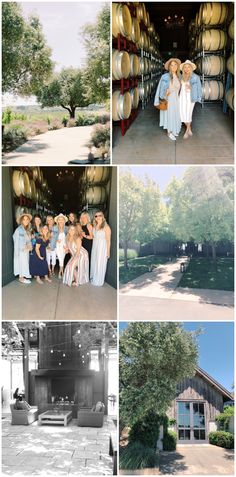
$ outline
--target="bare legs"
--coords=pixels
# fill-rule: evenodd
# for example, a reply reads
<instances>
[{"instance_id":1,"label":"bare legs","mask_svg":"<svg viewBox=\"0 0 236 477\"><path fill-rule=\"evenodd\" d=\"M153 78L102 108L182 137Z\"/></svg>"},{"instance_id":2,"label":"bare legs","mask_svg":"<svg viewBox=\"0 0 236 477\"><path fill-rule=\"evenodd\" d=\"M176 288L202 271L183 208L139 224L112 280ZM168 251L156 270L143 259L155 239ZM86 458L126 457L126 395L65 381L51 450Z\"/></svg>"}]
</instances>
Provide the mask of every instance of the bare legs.
<instances>
[{"instance_id":1,"label":"bare legs","mask_svg":"<svg viewBox=\"0 0 236 477\"><path fill-rule=\"evenodd\" d=\"M185 133L183 137L185 139L189 138L188 137L193 135L193 134L191 130L191 123L185 123L186 129Z\"/></svg>"},{"instance_id":2,"label":"bare legs","mask_svg":"<svg viewBox=\"0 0 236 477\"><path fill-rule=\"evenodd\" d=\"M36 280L38 284L43 284L43 282L39 276L36 276ZM49 279L49 277L47 275L43 278L45 278L45 281L51 283L51 279Z\"/></svg>"}]
</instances>

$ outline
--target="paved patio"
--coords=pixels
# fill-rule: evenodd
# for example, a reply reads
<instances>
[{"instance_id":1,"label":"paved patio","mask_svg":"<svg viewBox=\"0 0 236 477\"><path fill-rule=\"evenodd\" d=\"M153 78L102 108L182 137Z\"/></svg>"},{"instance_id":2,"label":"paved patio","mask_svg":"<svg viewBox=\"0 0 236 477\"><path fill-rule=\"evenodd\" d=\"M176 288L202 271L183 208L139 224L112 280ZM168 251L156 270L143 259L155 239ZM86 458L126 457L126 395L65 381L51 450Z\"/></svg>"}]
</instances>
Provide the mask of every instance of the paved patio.
<instances>
[{"instance_id":1,"label":"paved patio","mask_svg":"<svg viewBox=\"0 0 236 477\"><path fill-rule=\"evenodd\" d=\"M30 285L23 285L16 280L3 287L2 292L2 314L3 320L26 320L33 319L35 320L44 318L48 320L87 320L91 319L96 320L116 320L117 314L117 294L116 289L105 283L103 287L97 287L87 284L80 287L70 287L63 285L61 280L54 277L52 283L37 284L34 279Z\"/></svg>"},{"instance_id":2,"label":"paved patio","mask_svg":"<svg viewBox=\"0 0 236 477\"><path fill-rule=\"evenodd\" d=\"M211 445L189 445L185 446L178 446L176 452L160 452L160 474L177 475L234 475L234 450L225 449Z\"/></svg>"},{"instance_id":3,"label":"paved patio","mask_svg":"<svg viewBox=\"0 0 236 477\"><path fill-rule=\"evenodd\" d=\"M77 427L77 420L72 420L67 427L51 425L38 426L37 421L28 426L11 426L11 417L8 413L2 421L2 475L7 476L14 476L39 475L43 476L50 475L54 476L61 475L71 476L86 475L113 475L113 466L112 457L109 456L109 440L110 432L116 428L111 418L105 419L103 428Z\"/></svg>"}]
</instances>

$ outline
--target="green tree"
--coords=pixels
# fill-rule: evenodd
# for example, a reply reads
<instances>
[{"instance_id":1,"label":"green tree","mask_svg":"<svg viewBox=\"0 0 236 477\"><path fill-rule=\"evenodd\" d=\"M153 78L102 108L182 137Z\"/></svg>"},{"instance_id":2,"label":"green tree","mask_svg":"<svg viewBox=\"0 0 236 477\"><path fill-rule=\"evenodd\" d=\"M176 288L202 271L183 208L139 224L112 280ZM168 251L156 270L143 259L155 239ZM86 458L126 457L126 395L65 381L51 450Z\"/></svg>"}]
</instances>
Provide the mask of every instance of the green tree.
<instances>
[{"instance_id":1,"label":"green tree","mask_svg":"<svg viewBox=\"0 0 236 477\"><path fill-rule=\"evenodd\" d=\"M150 411L156 412L159 416L165 414L173 399L175 398L177 386L184 378L193 376L195 373L195 368L197 364L198 352L196 337L199 332L187 332L180 323L149 322L129 323L129 324L120 337L119 353L120 357L120 417L126 425L133 425L136 421L141 420Z\"/></svg>"},{"instance_id":2,"label":"green tree","mask_svg":"<svg viewBox=\"0 0 236 477\"><path fill-rule=\"evenodd\" d=\"M27 21L23 17L21 7L19 3L13 2L3 2L2 7L2 92L11 92L24 95L36 94L39 88L42 84L51 74L53 68L53 64L51 58L51 50L47 45L39 19L35 16L31 16Z\"/></svg>"},{"instance_id":3,"label":"green tree","mask_svg":"<svg viewBox=\"0 0 236 477\"><path fill-rule=\"evenodd\" d=\"M138 239L140 233L139 231L140 221L142 214L142 205L143 183L137 178L129 171L120 174L119 191L119 233L120 241L124 250L124 265L127 269L128 265L127 253L128 249L128 242Z\"/></svg>"},{"instance_id":4,"label":"green tree","mask_svg":"<svg viewBox=\"0 0 236 477\"><path fill-rule=\"evenodd\" d=\"M41 87L40 91L38 92L37 97L38 101L40 102L42 107L49 107L60 106L69 112L71 118L75 118L75 112L77 107L86 107L89 103L85 96L85 86L82 71L78 69L70 68L64 68L61 72L54 75L51 81Z\"/></svg>"},{"instance_id":5,"label":"green tree","mask_svg":"<svg viewBox=\"0 0 236 477\"><path fill-rule=\"evenodd\" d=\"M99 13L95 24L88 24L83 27L81 34L82 39L85 45L87 56L86 67L84 71L84 76L86 87L86 96L90 103L102 103L110 98L110 8L109 4L105 4L102 8L101 12Z\"/></svg>"},{"instance_id":6,"label":"green tree","mask_svg":"<svg viewBox=\"0 0 236 477\"><path fill-rule=\"evenodd\" d=\"M138 239L141 244L149 242L159 237L159 236L162 231L166 219L165 214L165 209L161 201L161 196L159 188L157 184L148 176L146 176L143 186L142 197L142 207L140 221L138 228Z\"/></svg>"}]
</instances>

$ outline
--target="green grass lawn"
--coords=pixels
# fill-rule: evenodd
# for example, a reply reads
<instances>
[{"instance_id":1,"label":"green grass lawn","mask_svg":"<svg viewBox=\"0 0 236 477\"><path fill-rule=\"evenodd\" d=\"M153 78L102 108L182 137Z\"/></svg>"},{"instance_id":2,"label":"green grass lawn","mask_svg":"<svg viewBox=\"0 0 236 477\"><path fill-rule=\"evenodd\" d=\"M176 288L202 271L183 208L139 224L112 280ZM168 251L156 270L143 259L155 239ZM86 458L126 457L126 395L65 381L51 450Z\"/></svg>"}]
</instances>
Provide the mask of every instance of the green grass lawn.
<instances>
[{"instance_id":1,"label":"green grass lawn","mask_svg":"<svg viewBox=\"0 0 236 477\"><path fill-rule=\"evenodd\" d=\"M214 266L212 261L205 258L197 259L199 258L192 258L186 271L183 275L178 286L183 287L196 288L221 290L232 291L234 290L234 260L225 258L217 258L217 270Z\"/></svg>"},{"instance_id":2,"label":"green grass lawn","mask_svg":"<svg viewBox=\"0 0 236 477\"><path fill-rule=\"evenodd\" d=\"M125 284L139 276L147 272L150 265L157 266L166 263L168 259L167 257L161 257L152 255L145 257L138 257L133 259L127 260L131 268L125 269L123 261L120 261L119 268L119 278L121 284Z\"/></svg>"}]
</instances>

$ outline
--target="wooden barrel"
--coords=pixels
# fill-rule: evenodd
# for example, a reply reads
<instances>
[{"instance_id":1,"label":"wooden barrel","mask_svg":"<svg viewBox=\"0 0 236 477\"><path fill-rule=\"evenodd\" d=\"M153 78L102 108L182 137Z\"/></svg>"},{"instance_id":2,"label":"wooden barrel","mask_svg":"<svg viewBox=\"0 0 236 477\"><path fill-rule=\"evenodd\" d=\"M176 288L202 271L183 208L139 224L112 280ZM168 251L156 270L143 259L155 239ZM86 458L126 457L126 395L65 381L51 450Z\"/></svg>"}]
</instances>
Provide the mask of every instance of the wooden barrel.
<instances>
[{"instance_id":1,"label":"wooden barrel","mask_svg":"<svg viewBox=\"0 0 236 477\"><path fill-rule=\"evenodd\" d=\"M113 37L117 37L119 33L125 37L130 37L132 29L132 22L131 15L129 9L126 4L112 3L112 33Z\"/></svg>"},{"instance_id":2,"label":"wooden barrel","mask_svg":"<svg viewBox=\"0 0 236 477\"><path fill-rule=\"evenodd\" d=\"M140 64L139 57L135 54L131 54L129 55L130 59L130 77L135 77L139 75L140 69Z\"/></svg>"},{"instance_id":3,"label":"wooden barrel","mask_svg":"<svg viewBox=\"0 0 236 477\"><path fill-rule=\"evenodd\" d=\"M118 90L117 90L113 92L112 99L112 120L117 121L121 119L128 119L131 113L132 104L131 97L129 91L127 91L123 94Z\"/></svg>"},{"instance_id":4,"label":"wooden barrel","mask_svg":"<svg viewBox=\"0 0 236 477\"><path fill-rule=\"evenodd\" d=\"M234 88L232 88L228 90L226 94L226 99L227 103L232 110L234 110Z\"/></svg>"},{"instance_id":5,"label":"wooden barrel","mask_svg":"<svg viewBox=\"0 0 236 477\"><path fill-rule=\"evenodd\" d=\"M144 21L144 12L145 6L144 4L140 2L139 5L136 6L136 16L139 22L142 21Z\"/></svg>"},{"instance_id":6,"label":"wooden barrel","mask_svg":"<svg viewBox=\"0 0 236 477\"><path fill-rule=\"evenodd\" d=\"M31 168L32 172L33 178L34 181L39 180L40 174L40 168L37 166Z\"/></svg>"},{"instance_id":7,"label":"wooden barrel","mask_svg":"<svg viewBox=\"0 0 236 477\"><path fill-rule=\"evenodd\" d=\"M128 77L130 73L130 59L129 55L127 51L119 51L115 49L113 49L112 54L112 78L116 80L119 80L123 78L128 78Z\"/></svg>"},{"instance_id":8,"label":"wooden barrel","mask_svg":"<svg viewBox=\"0 0 236 477\"><path fill-rule=\"evenodd\" d=\"M227 38L227 34L222 30L213 29L209 29L202 32L200 34L196 39L196 47L197 49L201 49L203 48L207 51L215 51L222 50L226 46Z\"/></svg>"},{"instance_id":9,"label":"wooden barrel","mask_svg":"<svg viewBox=\"0 0 236 477\"><path fill-rule=\"evenodd\" d=\"M97 184L105 184L109 181L110 173L110 168L105 166L98 166L100 167L94 166L88 166L87 168L86 166L83 176L83 182L94 185Z\"/></svg>"},{"instance_id":10,"label":"wooden barrel","mask_svg":"<svg viewBox=\"0 0 236 477\"><path fill-rule=\"evenodd\" d=\"M130 91L132 103L132 107L133 109L137 109L138 108L139 100L139 91L138 87L136 87L130 90Z\"/></svg>"},{"instance_id":11,"label":"wooden barrel","mask_svg":"<svg viewBox=\"0 0 236 477\"><path fill-rule=\"evenodd\" d=\"M30 182L31 194L31 198L32 200L36 200L36 188L35 183L31 178Z\"/></svg>"},{"instance_id":12,"label":"wooden barrel","mask_svg":"<svg viewBox=\"0 0 236 477\"><path fill-rule=\"evenodd\" d=\"M132 18L132 25L130 38L134 43L138 44L140 40L140 34L141 34L140 30L140 26L138 21L137 18L133 17Z\"/></svg>"},{"instance_id":13,"label":"wooden barrel","mask_svg":"<svg viewBox=\"0 0 236 477\"><path fill-rule=\"evenodd\" d=\"M227 61L227 68L230 73L234 75L234 54L231 54Z\"/></svg>"},{"instance_id":14,"label":"wooden barrel","mask_svg":"<svg viewBox=\"0 0 236 477\"><path fill-rule=\"evenodd\" d=\"M224 73L225 71L225 58L220 56L212 55L211 56L207 56L203 58L198 58L197 63L198 71L203 74L209 76L216 76Z\"/></svg>"},{"instance_id":15,"label":"wooden barrel","mask_svg":"<svg viewBox=\"0 0 236 477\"><path fill-rule=\"evenodd\" d=\"M218 100L223 98L224 94L224 86L222 82L221 81L211 80L209 81L204 81L204 84L202 89L203 93L203 96L205 100Z\"/></svg>"},{"instance_id":16,"label":"wooden barrel","mask_svg":"<svg viewBox=\"0 0 236 477\"><path fill-rule=\"evenodd\" d=\"M30 180L27 172L23 172L23 195L28 198L31 198L31 191Z\"/></svg>"},{"instance_id":17,"label":"wooden barrel","mask_svg":"<svg viewBox=\"0 0 236 477\"><path fill-rule=\"evenodd\" d=\"M148 30L150 35L154 35L155 33L155 28L154 23L151 22L149 28L148 26Z\"/></svg>"},{"instance_id":18,"label":"wooden barrel","mask_svg":"<svg viewBox=\"0 0 236 477\"><path fill-rule=\"evenodd\" d=\"M94 205L103 204L106 200L106 188L104 187L94 186L96 187L90 187L84 192L83 199L83 204L87 204Z\"/></svg>"},{"instance_id":19,"label":"wooden barrel","mask_svg":"<svg viewBox=\"0 0 236 477\"><path fill-rule=\"evenodd\" d=\"M227 17L228 12L228 8L226 3L218 2L211 2L209 3L202 3L200 7L199 14L200 24L207 25L220 25L224 23Z\"/></svg>"},{"instance_id":20,"label":"wooden barrel","mask_svg":"<svg viewBox=\"0 0 236 477\"><path fill-rule=\"evenodd\" d=\"M233 18L230 23L228 30L228 34L231 39L234 39L234 18Z\"/></svg>"},{"instance_id":21,"label":"wooden barrel","mask_svg":"<svg viewBox=\"0 0 236 477\"><path fill-rule=\"evenodd\" d=\"M142 57L141 59L140 57L140 74L143 75L147 74L148 72L149 65L148 60L146 57Z\"/></svg>"},{"instance_id":22,"label":"wooden barrel","mask_svg":"<svg viewBox=\"0 0 236 477\"><path fill-rule=\"evenodd\" d=\"M146 99L148 96L148 86L147 82L141 82L138 84L139 94L140 99Z\"/></svg>"},{"instance_id":23,"label":"wooden barrel","mask_svg":"<svg viewBox=\"0 0 236 477\"><path fill-rule=\"evenodd\" d=\"M14 170L13 172L12 179L12 183L14 194L18 197L19 197L23 194L24 190L24 188L23 173L19 170Z\"/></svg>"},{"instance_id":24,"label":"wooden barrel","mask_svg":"<svg viewBox=\"0 0 236 477\"><path fill-rule=\"evenodd\" d=\"M147 50L148 46L148 42L146 32L142 30L140 34L139 47L144 49Z\"/></svg>"}]
</instances>

